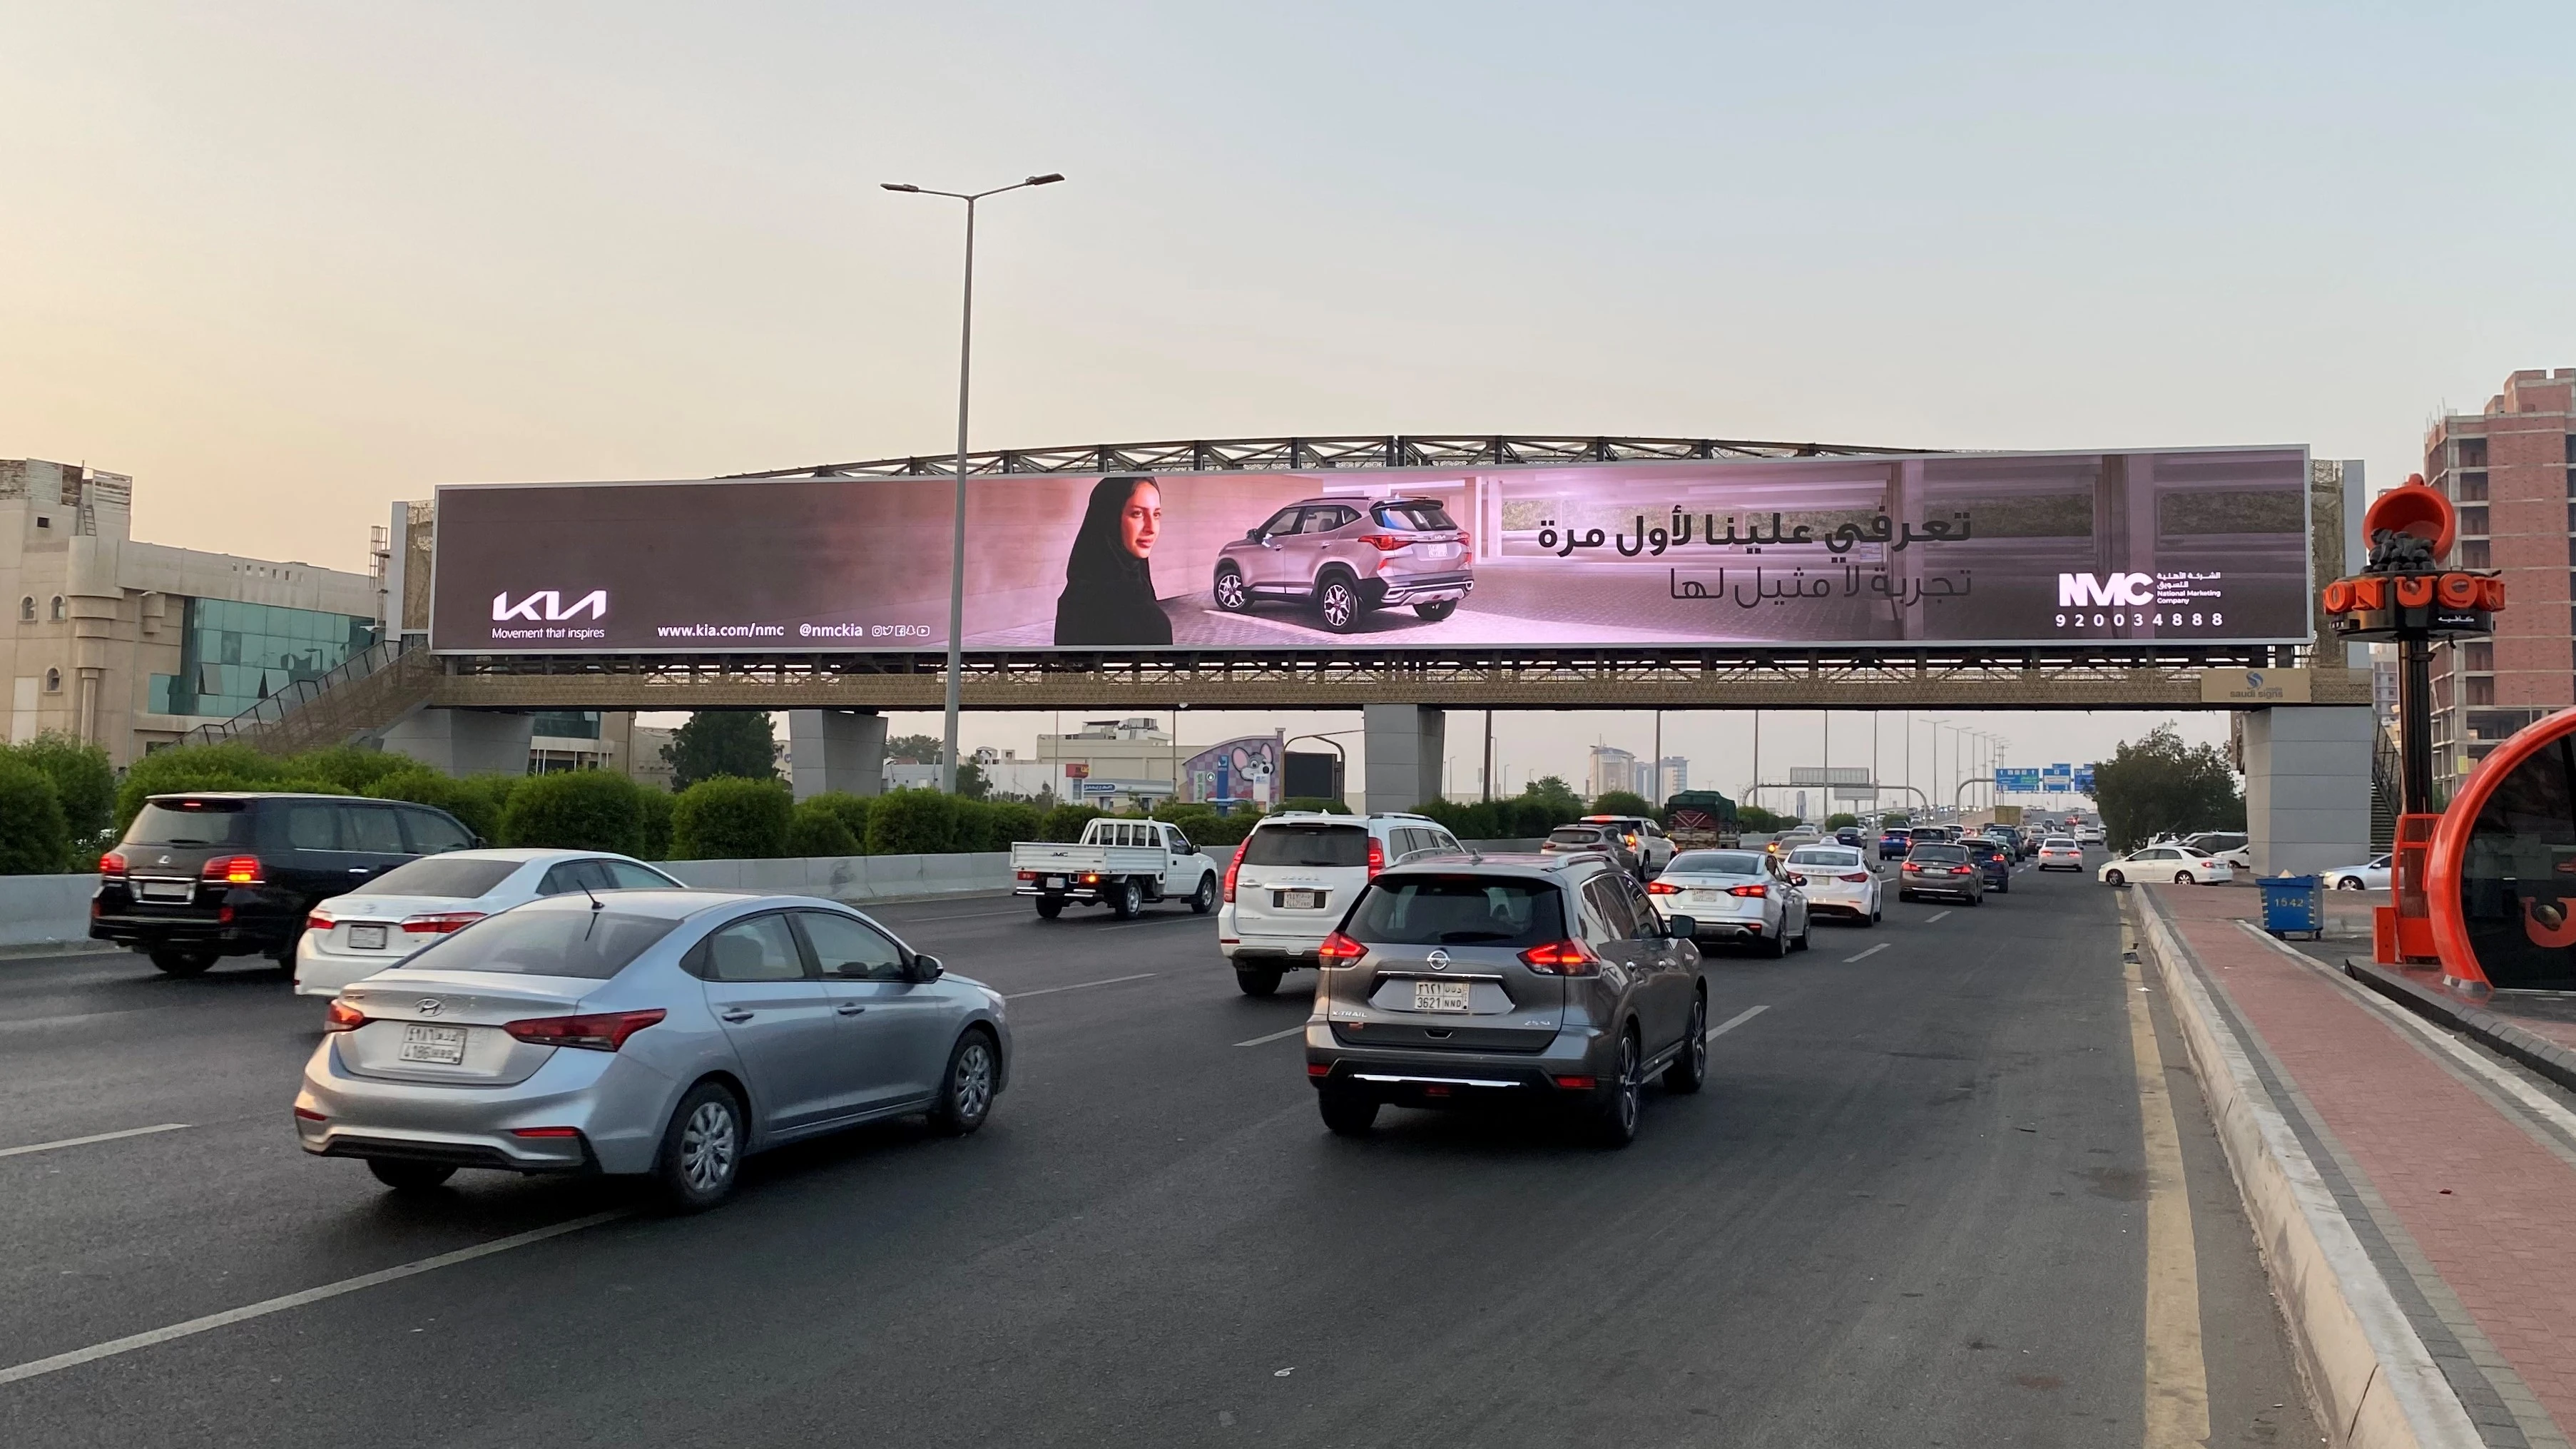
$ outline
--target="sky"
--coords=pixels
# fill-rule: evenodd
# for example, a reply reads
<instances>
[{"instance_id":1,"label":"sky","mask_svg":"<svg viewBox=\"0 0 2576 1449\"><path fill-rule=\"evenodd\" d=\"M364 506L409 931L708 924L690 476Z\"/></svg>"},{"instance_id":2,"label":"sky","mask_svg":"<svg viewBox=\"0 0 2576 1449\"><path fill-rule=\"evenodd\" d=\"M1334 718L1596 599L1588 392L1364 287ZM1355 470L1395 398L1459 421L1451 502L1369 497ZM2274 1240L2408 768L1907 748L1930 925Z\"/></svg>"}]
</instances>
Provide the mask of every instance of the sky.
<instances>
[{"instance_id":1,"label":"sky","mask_svg":"<svg viewBox=\"0 0 2576 1449\"><path fill-rule=\"evenodd\" d=\"M2514 368L2575 365L2576 134L2564 116L2576 8L2560 3L2026 5L1422 4L347 4L0 0L0 450L134 474L140 538L357 569L389 503L448 481L678 477L942 450L953 439L957 230L954 204L881 191L889 179L967 190L1054 170L1069 182L992 202L980 233L974 441L983 447L1295 433L1624 432L1986 449L2304 443L2389 485L2417 467L2423 427L2444 409L2476 410ZM1990 715L2023 762L2103 753L2151 718ZM1631 720L1546 714L1514 721L1534 765L1570 774L1595 736L1645 750ZM1747 720L1689 717L1711 755L1741 752ZM969 732L1024 746L1029 720L981 719Z\"/></svg>"}]
</instances>

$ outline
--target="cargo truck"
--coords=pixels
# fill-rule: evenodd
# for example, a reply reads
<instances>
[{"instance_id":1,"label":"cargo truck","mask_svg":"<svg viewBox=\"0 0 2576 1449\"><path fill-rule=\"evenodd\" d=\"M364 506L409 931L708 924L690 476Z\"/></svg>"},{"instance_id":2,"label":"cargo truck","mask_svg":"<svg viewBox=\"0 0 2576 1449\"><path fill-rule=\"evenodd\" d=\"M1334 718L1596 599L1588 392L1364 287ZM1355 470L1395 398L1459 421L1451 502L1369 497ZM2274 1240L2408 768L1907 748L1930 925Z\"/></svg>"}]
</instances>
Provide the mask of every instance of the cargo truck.
<instances>
[{"instance_id":1,"label":"cargo truck","mask_svg":"<svg viewBox=\"0 0 2576 1449\"><path fill-rule=\"evenodd\" d=\"M1741 838L1735 802L1715 791L1684 791L1671 796L1665 804L1664 828L1676 852L1697 849L1741 847Z\"/></svg>"}]
</instances>

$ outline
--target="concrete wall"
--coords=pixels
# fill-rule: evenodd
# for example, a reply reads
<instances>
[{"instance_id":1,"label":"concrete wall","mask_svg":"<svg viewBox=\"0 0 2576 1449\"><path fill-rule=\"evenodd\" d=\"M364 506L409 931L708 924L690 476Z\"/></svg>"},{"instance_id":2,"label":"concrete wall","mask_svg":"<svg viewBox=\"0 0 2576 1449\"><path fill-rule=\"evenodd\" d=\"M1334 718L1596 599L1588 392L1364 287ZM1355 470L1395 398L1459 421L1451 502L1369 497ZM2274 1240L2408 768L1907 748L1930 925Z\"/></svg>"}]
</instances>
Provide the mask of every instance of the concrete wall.
<instances>
[{"instance_id":1,"label":"concrete wall","mask_svg":"<svg viewBox=\"0 0 2576 1449\"><path fill-rule=\"evenodd\" d=\"M524 774L528 768L533 719L527 714L431 708L417 711L388 728L383 740L384 751L410 757L445 773L458 776L483 773Z\"/></svg>"},{"instance_id":2,"label":"concrete wall","mask_svg":"<svg viewBox=\"0 0 2576 1449\"><path fill-rule=\"evenodd\" d=\"M99 881L95 874L75 875L0 876L0 948L86 941L89 901Z\"/></svg>"},{"instance_id":3,"label":"concrete wall","mask_svg":"<svg viewBox=\"0 0 2576 1449\"><path fill-rule=\"evenodd\" d=\"M2248 829L2254 869L2258 875L2305 874L2370 859L2370 793L2373 721L2368 707L2286 708L2247 711L2243 731Z\"/></svg>"}]
</instances>

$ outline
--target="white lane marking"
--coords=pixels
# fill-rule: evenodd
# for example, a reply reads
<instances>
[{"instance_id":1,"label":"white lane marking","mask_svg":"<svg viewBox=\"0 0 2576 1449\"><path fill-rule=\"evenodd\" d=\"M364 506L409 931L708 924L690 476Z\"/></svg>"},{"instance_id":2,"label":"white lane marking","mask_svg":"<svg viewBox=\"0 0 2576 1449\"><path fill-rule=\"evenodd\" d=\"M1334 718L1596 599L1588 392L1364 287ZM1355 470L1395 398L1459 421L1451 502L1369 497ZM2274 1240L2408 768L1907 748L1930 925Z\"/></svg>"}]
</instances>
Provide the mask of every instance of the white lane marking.
<instances>
[{"instance_id":1,"label":"white lane marking","mask_svg":"<svg viewBox=\"0 0 2576 1449\"><path fill-rule=\"evenodd\" d=\"M1236 1047L1251 1047L1265 1044L1292 1036L1302 1034L1305 1029L1305 1023L1290 1028L1237 1043Z\"/></svg>"},{"instance_id":2,"label":"white lane marking","mask_svg":"<svg viewBox=\"0 0 2576 1449\"><path fill-rule=\"evenodd\" d=\"M1953 912L1949 909L1945 909L1926 918L1926 924L1938 922Z\"/></svg>"},{"instance_id":3,"label":"white lane marking","mask_svg":"<svg viewBox=\"0 0 2576 1449\"><path fill-rule=\"evenodd\" d=\"M1104 931L1112 931L1122 929L1131 929L1204 919L1192 914L1172 914L1151 919L1095 928Z\"/></svg>"},{"instance_id":4,"label":"white lane marking","mask_svg":"<svg viewBox=\"0 0 2576 1449\"><path fill-rule=\"evenodd\" d=\"M1889 948L1890 943L1881 942L1845 959L1845 964L1856 962Z\"/></svg>"},{"instance_id":5,"label":"white lane marking","mask_svg":"<svg viewBox=\"0 0 2576 1449\"><path fill-rule=\"evenodd\" d=\"M465 1248L113 1340L0 1369L0 1384L12 1383L197 1334L495 1254L578 1231L629 1215L632 1209L618 1209L536 1229Z\"/></svg>"},{"instance_id":6,"label":"white lane marking","mask_svg":"<svg viewBox=\"0 0 2576 1449\"><path fill-rule=\"evenodd\" d=\"M155 1125L88 1135L72 1138L0 1149L0 1158L10 1157L57 1149L186 1129L191 1123L166 1123Z\"/></svg>"},{"instance_id":7,"label":"white lane marking","mask_svg":"<svg viewBox=\"0 0 2576 1449\"><path fill-rule=\"evenodd\" d=\"M1768 1005L1764 1004L1751 1007L1709 1030L1703 1040L1711 1040L1750 1020L1768 1009Z\"/></svg>"},{"instance_id":8,"label":"white lane marking","mask_svg":"<svg viewBox=\"0 0 2576 1449\"><path fill-rule=\"evenodd\" d=\"M1006 994L1005 1000L1013 1000L1042 995L1136 981L1150 978L1159 974L1150 972L1114 978Z\"/></svg>"},{"instance_id":9,"label":"white lane marking","mask_svg":"<svg viewBox=\"0 0 2576 1449\"><path fill-rule=\"evenodd\" d=\"M1029 916L1035 918L1032 911L1025 909L1012 909L1008 910L975 912L926 917L910 917L901 919L897 924L912 924L963 919L987 918L1005 916Z\"/></svg>"},{"instance_id":10,"label":"white lane marking","mask_svg":"<svg viewBox=\"0 0 2576 1449\"><path fill-rule=\"evenodd\" d=\"M35 1029L55 1027L174 1009L174 1004L50 1016L0 1020L0 1030Z\"/></svg>"}]
</instances>

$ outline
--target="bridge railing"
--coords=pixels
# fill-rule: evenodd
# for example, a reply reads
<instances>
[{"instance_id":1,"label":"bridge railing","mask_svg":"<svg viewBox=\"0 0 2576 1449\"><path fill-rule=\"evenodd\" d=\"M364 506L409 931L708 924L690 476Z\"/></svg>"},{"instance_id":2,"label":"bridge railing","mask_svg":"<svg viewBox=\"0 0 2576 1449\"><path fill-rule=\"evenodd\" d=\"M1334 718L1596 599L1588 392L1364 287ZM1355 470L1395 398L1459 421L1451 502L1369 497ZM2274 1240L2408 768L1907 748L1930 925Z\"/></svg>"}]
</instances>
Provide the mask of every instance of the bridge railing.
<instances>
[{"instance_id":1,"label":"bridge railing","mask_svg":"<svg viewBox=\"0 0 2576 1449\"><path fill-rule=\"evenodd\" d=\"M340 685L369 677L420 647L416 638L400 638L375 644L321 674L293 682L226 721L199 726L182 735L180 745L196 745L255 739L268 734L315 700Z\"/></svg>"}]
</instances>

